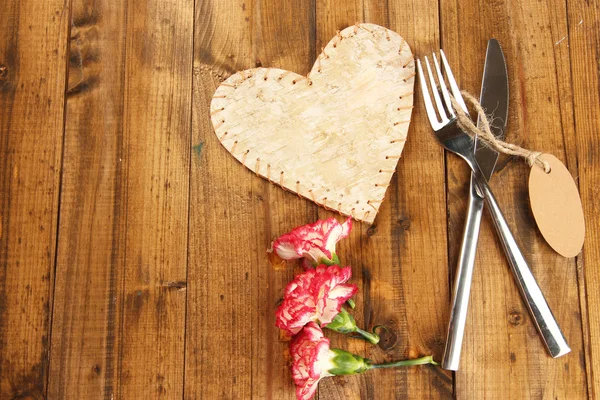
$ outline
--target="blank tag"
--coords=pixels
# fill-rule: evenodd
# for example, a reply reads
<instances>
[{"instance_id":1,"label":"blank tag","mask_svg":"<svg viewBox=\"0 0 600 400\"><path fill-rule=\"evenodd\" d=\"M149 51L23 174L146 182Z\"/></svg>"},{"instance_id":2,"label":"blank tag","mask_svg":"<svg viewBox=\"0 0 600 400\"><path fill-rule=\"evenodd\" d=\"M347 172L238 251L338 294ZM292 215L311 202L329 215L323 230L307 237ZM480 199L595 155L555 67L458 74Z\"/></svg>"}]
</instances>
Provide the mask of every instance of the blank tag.
<instances>
[{"instance_id":1,"label":"blank tag","mask_svg":"<svg viewBox=\"0 0 600 400\"><path fill-rule=\"evenodd\" d=\"M538 227L547 243L558 253L565 257L575 257L582 249L585 233L585 227L583 211L581 201L577 187L570 173L560 160L550 154L544 154L540 157L550 164L551 170L548 174L539 165L535 165L531 168L529 180L529 198L534 217Z\"/></svg>"}]
</instances>

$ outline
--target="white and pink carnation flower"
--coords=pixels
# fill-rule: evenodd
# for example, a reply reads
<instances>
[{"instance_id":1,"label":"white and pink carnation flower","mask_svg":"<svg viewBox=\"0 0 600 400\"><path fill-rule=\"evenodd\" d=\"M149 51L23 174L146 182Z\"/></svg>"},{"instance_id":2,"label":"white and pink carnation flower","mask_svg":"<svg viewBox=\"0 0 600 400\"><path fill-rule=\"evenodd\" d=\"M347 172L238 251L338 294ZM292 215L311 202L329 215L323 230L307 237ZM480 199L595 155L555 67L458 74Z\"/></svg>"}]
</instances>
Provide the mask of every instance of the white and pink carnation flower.
<instances>
[{"instance_id":1,"label":"white and pink carnation flower","mask_svg":"<svg viewBox=\"0 0 600 400\"><path fill-rule=\"evenodd\" d=\"M369 360L344 350L330 348L330 340L324 336L320 327L315 322L309 322L290 344L290 352L292 359L292 376L296 386L296 395L298 400L310 400L314 394L321 379L330 376L356 374L361 373L373 368L386 368L389 364L374 365Z\"/></svg>"},{"instance_id":2,"label":"white and pink carnation flower","mask_svg":"<svg viewBox=\"0 0 600 400\"><path fill-rule=\"evenodd\" d=\"M338 242L349 235L352 227L352 221L349 217L345 222L341 224L334 218L330 218L326 220L319 220L314 223L295 228L294 230L281 236L272 243L270 251L274 251L281 258L285 260L304 258L310 261L315 265L324 264L328 265L339 264L339 259L335 252L335 247Z\"/></svg>"},{"instance_id":3,"label":"white and pink carnation flower","mask_svg":"<svg viewBox=\"0 0 600 400\"><path fill-rule=\"evenodd\" d=\"M319 382L322 378L334 375L328 371L334 368L332 361L333 355L330 351L330 340L324 336L320 327L315 322L310 322L290 344L290 352L292 359L292 376L296 386L296 393L298 400L307 400L313 397Z\"/></svg>"},{"instance_id":4,"label":"white and pink carnation flower","mask_svg":"<svg viewBox=\"0 0 600 400\"><path fill-rule=\"evenodd\" d=\"M292 336L296 334L306 325L310 322L315 322L323 326L329 324L340 312L344 303L354 295L358 290L356 285L346 283L351 277L352 273L350 267L329 266L321 265L313 269L309 269L298 275L286 287L283 301L276 312L276 325Z\"/></svg>"},{"instance_id":5,"label":"white and pink carnation flower","mask_svg":"<svg viewBox=\"0 0 600 400\"><path fill-rule=\"evenodd\" d=\"M397 361L380 364L374 364L368 359L341 349L331 348L329 339L324 336L320 327L315 322L309 322L290 344L290 354L292 358L292 376L296 386L296 395L298 400L307 400L311 399L317 388L319 381L323 378L331 376L359 374L372 369L391 368L429 364L438 365L431 356L427 356L415 359Z\"/></svg>"}]
</instances>

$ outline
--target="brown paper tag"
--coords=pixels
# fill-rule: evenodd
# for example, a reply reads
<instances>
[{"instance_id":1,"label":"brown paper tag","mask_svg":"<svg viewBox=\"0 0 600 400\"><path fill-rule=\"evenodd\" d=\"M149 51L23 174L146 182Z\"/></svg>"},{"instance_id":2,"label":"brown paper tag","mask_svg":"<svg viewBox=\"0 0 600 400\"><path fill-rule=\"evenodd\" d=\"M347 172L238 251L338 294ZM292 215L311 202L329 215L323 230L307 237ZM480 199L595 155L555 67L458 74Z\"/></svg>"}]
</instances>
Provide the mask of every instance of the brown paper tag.
<instances>
[{"instance_id":1,"label":"brown paper tag","mask_svg":"<svg viewBox=\"0 0 600 400\"><path fill-rule=\"evenodd\" d=\"M544 154L540 157L550 164L551 170L548 174L539 165L535 165L531 168L529 180L529 192L530 202L534 217L538 227L547 243L558 253L565 257L575 257L581 250L584 242L585 228L583 211L581 201L577 187L570 173L561 161L551 154Z\"/></svg>"}]
</instances>

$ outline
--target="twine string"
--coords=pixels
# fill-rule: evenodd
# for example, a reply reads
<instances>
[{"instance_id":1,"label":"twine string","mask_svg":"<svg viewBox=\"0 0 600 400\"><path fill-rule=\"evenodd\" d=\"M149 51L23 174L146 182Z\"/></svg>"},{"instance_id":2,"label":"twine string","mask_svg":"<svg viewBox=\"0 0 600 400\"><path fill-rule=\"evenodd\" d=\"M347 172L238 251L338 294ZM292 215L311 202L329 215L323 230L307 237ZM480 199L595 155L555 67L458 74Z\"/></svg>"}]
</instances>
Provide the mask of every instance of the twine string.
<instances>
[{"instance_id":1,"label":"twine string","mask_svg":"<svg viewBox=\"0 0 600 400\"><path fill-rule=\"evenodd\" d=\"M469 102L477 112L481 126L481 129L476 126L470 117L461 107L453 96L449 96L457 117L457 123L460 129L473 138L477 137L487 145L500 153L516 156L524 158L528 165L532 168L535 163L542 168L548 174L551 170L549 163L541 158L542 153L537 151L532 151L511 143L508 143L494 136L491 130L489 120L483 108L477 99L469 93L465 91L460 91L464 98Z\"/></svg>"}]
</instances>

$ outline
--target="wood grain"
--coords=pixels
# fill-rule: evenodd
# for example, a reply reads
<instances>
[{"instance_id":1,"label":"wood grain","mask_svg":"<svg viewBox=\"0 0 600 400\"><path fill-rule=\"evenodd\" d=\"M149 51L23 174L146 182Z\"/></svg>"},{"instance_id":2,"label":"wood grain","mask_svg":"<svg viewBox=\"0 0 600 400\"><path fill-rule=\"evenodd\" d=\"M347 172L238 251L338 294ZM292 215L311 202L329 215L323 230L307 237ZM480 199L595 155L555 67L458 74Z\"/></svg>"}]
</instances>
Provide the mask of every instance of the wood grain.
<instances>
[{"instance_id":1,"label":"wood grain","mask_svg":"<svg viewBox=\"0 0 600 400\"><path fill-rule=\"evenodd\" d=\"M583 349L576 266L573 259L565 259L554 253L544 241L529 210L527 191L528 166L521 160L513 160L506 169L496 174L492 183L506 216L557 319L572 349L570 355L554 360L547 355L518 292L488 215L483 219L461 365L461 369L456 374L456 393L458 398L581 398L587 395L585 368L581 362ZM543 3L513 2L481 3L477 6L449 1L442 4L443 45L461 87L474 93L479 93L487 40L493 36L501 42L507 60L510 89L510 108L507 135L509 141L523 143L525 147L552 153L566 162L564 137L573 134L572 120L568 120L570 91L568 84L562 77L569 76L568 57L558 42L562 34L567 32L564 3L550 1ZM463 162L448 155L448 184L450 263L456 263L464 218L468 172ZM481 25L481 20L494 22ZM457 14L462 22L457 24Z\"/></svg>"},{"instance_id":2,"label":"wood grain","mask_svg":"<svg viewBox=\"0 0 600 400\"><path fill-rule=\"evenodd\" d=\"M368 327L381 324L388 326L389 332L382 332L382 340L379 346L366 345L361 341L338 336L333 343L379 362L410 358L431 354L437 359L441 359L448 299L446 234L444 229L432 230L427 228L434 220L445 220L444 160L443 152L434 141L423 141L419 138L427 134L423 110L417 98L406 147L383 204L372 227L356 224L349 243L342 242L340 248L348 263L353 266L354 279L360 288L354 313L359 324ZM412 48L437 48L440 37L436 28L416 35L427 26L437 26L437 2L416 2L397 7L391 3L389 7L379 2L365 3L359 6L354 2L318 2L317 15L317 43L326 42L327 33L362 20L379 24L399 33L408 41ZM320 388L321 398L452 398L452 376L434 368L420 367L415 369L406 369L324 380ZM421 17L418 21L406 18L406 9L414 9ZM421 184L430 187L427 191L416 190ZM328 216L325 212L319 211L320 217Z\"/></svg>"},{"instance_id":3,"label":"wood grain","mask_svg":"<svg viewBox=\"0 0 600 400\"><path fill-rule=\"evenodd\" d=\"M125 58L123 156L126 180L125 197L126 232L120 240L125 246L123 297L123 313L119 328L120 341L118 398L170 398L181 397L183 393L185 320L186 306L188 215L191 121L191 100L194 4L192 0L152 1L136 1L128 1Z\"/></svg>"},{"instance_id":4,"label":"wood grain","mask_svg":"<svg viewBox=\"0 0 600 400\"><path fill-rule=\"evenodd\" d=\"M259 398L290 399L295 397L287 356L288 339L282 338L274 324L274 312L285 285L294 275L294 267L270 263L266 251L272 239L296 226L311 222L316 218L314 205L264 181L244 168L222 147L213 131L209 115L210 100L220 82L235 71L257 66L274 67L306 74L314 60L314 23L309 1L288 1L284 7L274 1L196 2L196 26L201 28L196 31L194 56L193 145L203 150L193 157L191 175L189 272L185 398Z\"/></svg>"},{"instance_id":5,"label":"wood grain","mask_svg":"<svg viewBox=\"0 0 600 400\"><path fill-rule=\"evenodd\" d=\"M261 261L256 275L257 283L253 296L257 299L254 319L261 317L262 322L253 339L253 346L258 356L258 361L253 364L253 383L252 396L256 398L289 399L295 398L295 389L290 372L290 359L288 351L289 339L280 333L274 325L274 313L282 296L285 286L299 271L298 263L280 264L277 259L269 258L269 263ZM256 21L262 24L255 32L253 39L253 51L258 64L294 71L303 75L307 74L315 61L316 54L315 41L316 28L315 21L315 6L313 0L294 0L283 3L277 0L254 2ZM265 241L260 244L264 248L269 247L272 240L299 224L305 224L316 220L318 207L312 203L272 185L264 187L253 180L253 189L260 188L260 192L267 196L263 212ZM259 247L258 255L264 261L266 256ZM260 371L268 371L266 375Z\"/></svg>"},{"instance_id":6,"label":"wood grain","mask_svg":"<svg viewBox=\"0 0 600 400\"><path fill-rule=\"evenodd\" d=\"M0 124L0 398L45 398L48 371L49 343L60 181L64 115L64 97L69 11L68 4L63 1L9 1L4 1L0 9Z\"/></svg>"},{"instance_id":7,"label":"wood grain","mask_svg":"<svg viewBox=\"0 0 600 400\"><path fill-rule=\"evenodd\" d=\"M399 209L393 217L402 216L398 223L406 229L404 241L398 251L401 260L400 269L402 284L395 292L400 292L407 311L405 334L411 346L404 355L411 359L420 354L431 353L437 361L442 359L446 326L449 315L449 301L447 233L445 227L436 222L445 219L447 211L446 203L445 162L442 149L434 140L430 140L430 127L417 88L416 109L412 135L407 144L407 156L398 171L398 185ZM439 4L433 1L414 1L406 4L390 3L390 28L403 33L414 50L415 58L439 48L440 37ZM409 395L413 398L448 398L453 396L453 374L431 367L427 372L411 369L407 370ZM409 15L420 15L412 20Z\"/></svg>"},{"instance_id":8,"label":"wood grain","mask_svg":"<svg viewBox=\"0 0 600 400\"><path fill-rule=\"evenodd\" d=\"M584 328L585 356L588 378L589 397L594 398L600 397L600 344L597 339L600 335L600 289L598 283L600 279L600 223L597 216L600 212L598 200L600 192L597 182L600 175L600 144L597 139L600 131L600 68L598 62L600 55L600 35L597 22L600 18L600 6L599 2L569 1L567 9L569 32L568 42L571 63L573 115L575 124L574 135L566 138L567 147L573 145L569 167L573 164L577 163L579 189L583 204L586 224L586 237L582 254L578 258L578 269L580 273L580 297L584 319L582 324Z\"/></svg>"},{"instance_id":9,"label":"wood grain","mask_svg":"<svg viewBox=\"0 0 600 400\"><path fill-rule=\"evenodd\" d=\"M391 259L391 238L385 234L389 225L389 212L391 195L397 178L394 174L386 193L386 200L382 205L374 222L370 227L359 222L354 222L353 229L349 238L342 241L337 246L338 254L342 263L352 267L353 277L351 281L360 288L355 298L357 307L351 311L355 318L358 326L369 331L373 326L382 323L390 327L391 334L385 336L381 344L389 353L384 352L378 346L370 345L362 340L350 338L344 335L326 333L330 339L332 347L344 349L365 357L380 360L397 350L396 321L392 320L394 316L387 310L374 315L374 311L378 309L378 301L383 287L383 296L388 296L392 284L382 285L376 272L381 262L389 267ZM319 53L322 47L328 43L334 33L358 22L371 22L380 24L382 22L363 18L364 8L360 2L341 1L318 1L316 11L316 52ZM382 374L378 377L371 373L366 373L361 375L333 377L322 381L318 389L319 399L342 399L375 398L376 393L391 389L394 380L393 373ZM373 241L379 241L380 245L388 250L383 254L375 254L367 261L368 254L373 254ZM319 209L318 214L320 219L335 216L334 213ZM385 233L377 235L380 230ZM404 162L402 157L398 163Z\"/></svg>"},{"instance_id":10,"label":"wood grain","mask_svg":"<svg viewBox=\"0 0 600 400\"><path fill-rule=\"evenodd\" d=\"M119 373L118 357L121 342L119 338L123 301L123 278L125 247L123 242L126 232L126 185L125 174L128 162L124 155L123 141L126 4L112 5L110 1L75 1L72 8L70 53L69 60L60 225L59 230L54 309L50 361L48 398L110 398L118 393Z\"/></svg>"},{"instance_id":11,"label":"wood grain","mask_svg":"<svg viewBox=\"0 0 600 400\"><path fill-rule=\"evenodd\" d=\"M252 186L248 177L240 178L243 168L221 148L210 124L209 111L210 99L219 82L251 60L251 48L249 22L253 4L247 2L247 10L239 3L222 6L221 2L196 2L195 26L200 28L195 31L194 54L192 144L199 149L193 156L191 165L188 288L188 305L186 343L185 397L190 399L203 398L248 398L251 394L252 347L250 334L254 329L249 323L252 310L241 302L251 302L250 274L254 275L253 262L248 262L249 254L260 254L259 245L252 242L261 233L250 235L247 229L253 219L255 204L260 207L252 192ZM254 253L248 253L248 248L254 248Z\"/></svg>"},{"instance_id":12,"label":"wood grain","mask_svg":"<svg viewBox=\"0 0 600 400\"><path fill-rule=\"evenodd\" d=\"M374 22L402 34L418 58L444 47L462 88L479 93L487 39L498 37L507 57L510 85L509 140L556 155L576 178L584 205L587 233L583 253L575 259L560 258L543 240L530 215L526 187L528 168L521 161L504 162L491 184L573 351L556 361L547 356L520 297L488 218L484 215L461 369L454 375L432 367L367 372L359 376L328 378L319 385L318 399L461 398L486 399L593 398L600 393L599 365L600 299L598 196L600 73L598 65L600 5L584 0L435 1L323 0L129 0L117 3L106 0L7 0L0 11L0 398L108 398L295 399L289 368L288 340L274 325L274 312L286 284L301 269L296 262L285 264L265 252L273 238L299 225L336 215L268 183L245 169L220 145L210 123L209 102L218 84L236 71L261 66L307 73L326 42L340 29L358 22ZM402 159L373 226L355 224L352 234L337 247L343 263L353 266L353 281L360 289L354 314L361 327L388 326L378 346L329 332L333 344L380 362L429 354L441 360L449 311L449 290L463 226L468 173L461 161L443 152L433 139L417 92L413 117Z\"/></svg>"}]
</instances>

